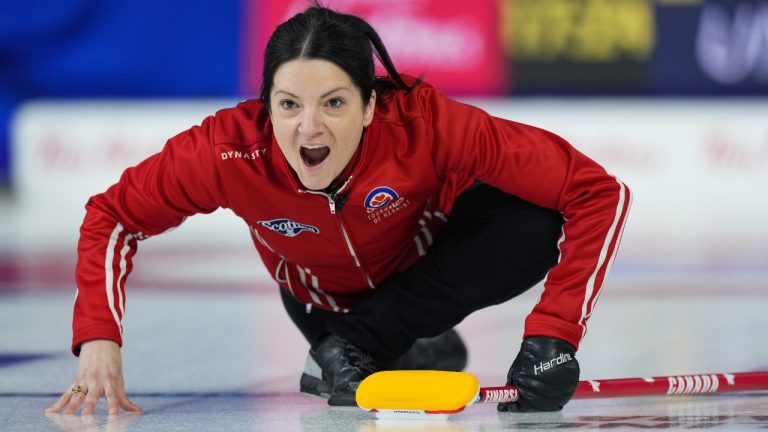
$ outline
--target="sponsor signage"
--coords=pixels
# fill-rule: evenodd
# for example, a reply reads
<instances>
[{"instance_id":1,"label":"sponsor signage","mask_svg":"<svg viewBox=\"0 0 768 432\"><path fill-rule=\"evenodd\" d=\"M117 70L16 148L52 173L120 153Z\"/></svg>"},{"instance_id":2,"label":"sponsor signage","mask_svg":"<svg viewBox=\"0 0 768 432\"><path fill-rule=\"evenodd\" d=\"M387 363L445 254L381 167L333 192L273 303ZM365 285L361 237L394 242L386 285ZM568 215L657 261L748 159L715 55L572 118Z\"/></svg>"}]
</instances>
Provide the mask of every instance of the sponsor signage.
<instances>
[{"instance_id":1,"label":"sponsor signage","mask_svg":"<svg viewBox=\"0 0 768 432\"><path fill-rule=\"evenodd\" d=\"M652 74L649 78L652 93L673 94L768 94L768 1L742 0L710 0L696 4L658 6L657 14L660 38L653 60Z\"/></svg>"},{"instance_id":2,"label":"sponsor signage","mask_svg":"<svg viewBox=\"0 0 768 432\"><path fill-rule=\"evenodd\" d=\"M696 1L604 0L499 0L500 35L509 72L509 88L516 94L682 94L742 95L768 94L768 0L708 0Z\"/></svg>"},{"instance_id":3,"label":"sponsor signage","mask_svg":"<svg viewBox=\"0 0 768 432\"><path fill-rule=\"evenodd\" d=\"M656 43L656 28L653 2L646 0L500 0L500 37L511 72L513 93L632 93L642 91L645 85L647 67Z\"/></svg>"},{"instance_id":4,"label":"sponsor signage","mask_svg":"<svg viewBox=\"0 0 768 432\"><path fill-rule=\"evenodd\" d=\"M318 234L320 233L319 229L313 226L301 223L285 218L257 222L260 225L273 231L287 237L294 237L306 231L314 234Z\"/></svg>"},{"instance_id":5,"label":"sponsor signage","mask_svg":"<svg viewBox=\"0 0 768 432\"><path fill-rule=\"evenodd\" d=\"M491 95L504 93L507 73L498 38L498 8L495 1L468 2L461 0L396 0L384 2L376 2L368 0L327 0L322 3L340 12L349 13L362 17L374 27L381 37L396 67L400 72L418 76L423 73L428 81L443 91L453 94ZM244 44L247 49L243 86L247 93L258 94L260 89L264 48L270 36L278 24L307 8L310 3L304 0L252 2L247 10L246 37ZM386 71L377 63L377 75L385 75Z\"/></svg>"},{"instance_id":6,"label":"sponsor signage","mask_svg":"<svg viewBox=\"0 0 768 432\"><path fill-rule=\"evenodd\" d=\"M484 0L475 2L426 0L395 0L387 2L364 0L328 0L327 5L337 10L361 16L373 25L381 35L398 69L412 75L425 74L425 79L449 95L556 94L646 95L654 94L768 94L768 0ZM251 95L259 91L264 46L277 25L307 7L305 0L292 0L286 2L249 0L246 12L243 89ZM376 72L382 76L386 72L379 66Z\"/></svg>"}]
</instances>

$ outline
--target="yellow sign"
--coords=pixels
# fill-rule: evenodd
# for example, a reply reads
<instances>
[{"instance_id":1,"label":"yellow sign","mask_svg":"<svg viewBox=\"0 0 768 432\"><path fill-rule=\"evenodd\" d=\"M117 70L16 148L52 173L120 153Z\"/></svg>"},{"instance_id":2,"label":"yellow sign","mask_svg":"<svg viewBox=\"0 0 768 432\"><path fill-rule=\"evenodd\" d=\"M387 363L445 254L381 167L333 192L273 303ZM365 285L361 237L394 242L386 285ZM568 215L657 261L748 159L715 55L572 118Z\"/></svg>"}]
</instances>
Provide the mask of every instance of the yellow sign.
<instances>
[{"instance_id":1,"label":"yellow sign","mask_svg":"<svg viewBox=\"0 0 768 432\"><path fill-rule=\"evenodd\" d=\"M500 0L500 35L505 51L509 57L521 60L546 62L560 60L569 60L579 62L600 62L605 63L624 60L645 61L652 55L656 38L656 31L653 0Z\"/></svg>"}]
</instances>

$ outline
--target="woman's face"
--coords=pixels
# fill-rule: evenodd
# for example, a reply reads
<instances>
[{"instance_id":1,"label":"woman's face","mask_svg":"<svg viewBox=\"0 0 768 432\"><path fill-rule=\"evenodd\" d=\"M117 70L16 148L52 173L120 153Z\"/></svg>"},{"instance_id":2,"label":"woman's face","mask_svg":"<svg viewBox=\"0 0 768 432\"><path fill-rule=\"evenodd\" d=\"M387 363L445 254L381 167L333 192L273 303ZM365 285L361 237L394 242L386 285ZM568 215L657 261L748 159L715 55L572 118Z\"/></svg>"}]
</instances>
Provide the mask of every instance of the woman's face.
<instances>
[{"instance_id":1,"label":"woman's face","mask_svg":"<svg viewBox=\"0 0 768 432\"><path fill-rule=\"evenodd\" d=\"M353 156L360 142L363 130L372 121L376 95L374 91L368 104L363 106L360 91L346 72L331 61L317 59L295 59L282 64L276 71L270 96L271 119L276 140L282 152L304 186L312 190L325 189L341 173Z\"/></svg>"}]
</instances>

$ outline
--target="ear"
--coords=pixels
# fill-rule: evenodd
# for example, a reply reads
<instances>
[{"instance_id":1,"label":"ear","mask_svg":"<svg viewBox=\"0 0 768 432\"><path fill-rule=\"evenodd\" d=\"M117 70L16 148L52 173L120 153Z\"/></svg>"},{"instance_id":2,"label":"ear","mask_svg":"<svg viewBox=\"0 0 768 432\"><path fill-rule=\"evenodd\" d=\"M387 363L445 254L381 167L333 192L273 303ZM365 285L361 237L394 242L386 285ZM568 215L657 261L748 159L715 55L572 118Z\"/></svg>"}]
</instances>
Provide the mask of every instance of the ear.
<instances>
[{"instance_id":1,"label":"ear","mask_svg":"<svg viewBox=\"0 0 768 432\"><path fill-rule=\"evenodd\" d=\"M371 90L371 96L368 103L364 108L364 127L369 126L373 119L375 109L376 101L376 90Z\"/></svg>"}]
</instances>

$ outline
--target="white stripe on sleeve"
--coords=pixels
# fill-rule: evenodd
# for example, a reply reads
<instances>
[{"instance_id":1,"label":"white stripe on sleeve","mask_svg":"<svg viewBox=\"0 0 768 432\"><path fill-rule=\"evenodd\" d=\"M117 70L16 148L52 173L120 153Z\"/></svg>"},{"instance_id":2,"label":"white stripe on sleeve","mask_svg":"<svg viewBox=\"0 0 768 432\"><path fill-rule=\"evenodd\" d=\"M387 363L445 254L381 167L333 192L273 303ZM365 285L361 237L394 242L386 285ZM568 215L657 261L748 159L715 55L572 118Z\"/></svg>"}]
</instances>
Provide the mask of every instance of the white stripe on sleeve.
<instances>
[{"instance_id":1,"label":"white stripe on sleeve","mask_svg":"<svg viewBox=\"0 0 768 432\"><path fill-rule=\"evenodd\" d=\"M620 221L625 214L624 207L626 196L626 186L620 181L614 177L619 187L619 198L615 212L615 217L607 233L599 255L598 261L594 271L588 279L583 303L581 316L578 322L582 329L582 338L586 332L586 321L591 314L597 299L600 293L600 288L595 286L596 279L604 265L609 252L610 245L613 241L618 228L619 232L623 232L623 222L621 227L617 227ZM609 263L612 263L618 248L618 238L616 238L616 243L610 253ZM606 268L604 274L606 277L609 268Z\"/></svg>"},{"instance_id":2,"label":"white stripe on sleeve","mask_svg":"<svg viewBox=\"0 0 768 432\"><path fill-rule=\"evenodd\" d=\"M129 243L133 236L134 235L129 234L123 239L124 245L120 252L120 274L117 280L117 285L116 287L118 295L118 303L120 310L120 318L124 317L125 311L125 300L123 294L124 281L127 274L127 257L131 248Z\"/></svg>"},{"instance_id":3,"label":"white stripe on sleeve","mask_svg":"<svg viewBox=\"0 0 768 432\"><path fill-rule=\"evenodd\" d=\"M115 286L113 263L115 250L120 236L124 230L123 226L118 223L110 236L107 247L105 261L105 287L108 305L110 310L117 325L120 333L122 336L123 330L121 320L115 308L114 301L114 292ZM121 267L121 272L118 278L118 282L122 276L122 265Z\"/></svg>"}]
</instances>

